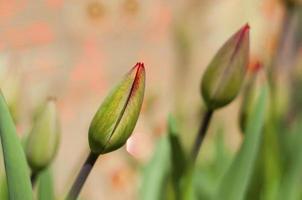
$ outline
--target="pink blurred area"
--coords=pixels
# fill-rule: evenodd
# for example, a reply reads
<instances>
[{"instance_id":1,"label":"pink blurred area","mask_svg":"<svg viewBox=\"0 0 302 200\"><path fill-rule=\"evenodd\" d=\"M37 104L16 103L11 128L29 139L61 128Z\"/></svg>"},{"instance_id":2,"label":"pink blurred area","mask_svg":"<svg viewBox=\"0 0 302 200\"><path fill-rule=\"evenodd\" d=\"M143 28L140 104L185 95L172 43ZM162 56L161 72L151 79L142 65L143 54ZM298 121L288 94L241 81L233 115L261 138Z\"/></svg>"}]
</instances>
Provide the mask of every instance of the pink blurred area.
<instances>
[{"instance_id":1,"label":"pink blurred area","mask_svg":"<svg viewBox=\"0 0 302 200\"><path fill-rule=\"evenodd\" d=\"M0 0L0 83L6 97L16 109L17 126L21 136L26 134L31 126L31 118L36 108L49 96L56 96L62 125L62 135L59 153L53 166L56 184L55 188L57 196L64 195L84 159L84 155L88 150L87 131L92 117L110 88L138 61L143 61L146 67L147 81L146 94L142 113L133 135L125 148L111 154L103 156L98 162L82 192L84 199L96 200L106 196L106 199L138 199L139 175L138 165L145 164L151 157L156 139L165 132L167 115L176 110L187 116L188 124L196 127L195 117L201 104L198 87L202 72L213 55L223 41L243 24L250 22L252 38L252 56L254 60L263 59L263 49L274 48L274 38L278 33L278 21L282 16L282 10L277 0L207 0L203 1L189 0L120 0L116 1L94 0L75 0L71 1L57 0ZM185 66L178 66L183 62L181 44L182 37L186 37L190 49L189 62L185 62ZM234 134L228 143L236 149L239 138L235 120L231 121L229 127ZM227 112L224 108L217 116L217 122ZM227 110L237 110L239 106L235 104L227 108ZM178 37L178 29L184 32L184 36ZM179 70L185 77L179 77ZM195 129L186 134L194 134Z\"/></svg>"}]
</instances>

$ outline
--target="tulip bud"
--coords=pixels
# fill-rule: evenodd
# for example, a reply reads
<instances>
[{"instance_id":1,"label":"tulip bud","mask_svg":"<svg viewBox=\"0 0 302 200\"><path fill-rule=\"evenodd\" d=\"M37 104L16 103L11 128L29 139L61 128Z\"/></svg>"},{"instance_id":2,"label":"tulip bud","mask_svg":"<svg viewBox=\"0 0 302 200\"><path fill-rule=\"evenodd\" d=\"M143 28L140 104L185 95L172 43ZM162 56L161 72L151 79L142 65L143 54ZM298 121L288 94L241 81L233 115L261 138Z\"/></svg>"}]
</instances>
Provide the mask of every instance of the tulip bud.
<instances>
[{"instance_id":1,"label":"tulip bud","mask_svg":"<svg viewBox=\"0 0 302 200\"><path fill-rule=\"evenodd\" d=\"M245 131L246 123L247 123L249 116L254 108L254 107L256 100L257 95L258 97L256 83L257 81L258 73L262 68L262 66L259 61L254 64L250 65L249 70L249 75L247 79L245 87L243 88L242 99L242 103L240 108L239 117L239 122L240 128L243 134Z\"/></svg>"},{"instance_id":2,"label":"tulip bud","mask_svg":"<svg viewBox=\"0 0 302 200\"><path fill-rule=\"evenodd\" d=\"M244 78L247 70L247 66L249 57L249 27L250 26L246 25L237 32L220 48L207 68L203 76L201 87L201 91L205 102L208 109L212 110L223 107L231 102L238 94L243 83Z\"/></svg>"},{"instance_id":3,"label":"tulip bud","mask_svg":"<svg viewBox=\"0 0 302 200\"><path fill-rule=\"evenodd\" d=\"M141 108L144 96L145 82L145 71L143 63L137 63L135 66L111 92L105 99L99 108L92 121L89 130L89 143L91 151L96 154L104 154L115 150L124 145L131 134L136 124Z\"/></svg>"},{"instance_id":4,"label":"tulip bud","mask_svg":"<svg viewBox=\"0 0 302 200\"><path fill-rule=\"evenodd\" d=\"M248 83L243 93L243 97L241 107L240 106L239 122L240 128L243 134L245 132L246 124L250 114L252 111L254 107L256 94L255 82L254 78L252 81Z\"/></svg>"},{"instance_id":5,"label":"tulip bud","mask_svg":"<svg viewBox=\"0 0 302 200\"><path fill-rule=\"evenodd\" d=\"M57 115L55 103L53 99L49 99L45 106L35 118L32 130L28 136L26 143L26 147L25 150L28 162L30 166L33 171L39 171L45 168L51 163L55 156L58 148L60 131L58 118Z\"/></svg>"}]
</instances>

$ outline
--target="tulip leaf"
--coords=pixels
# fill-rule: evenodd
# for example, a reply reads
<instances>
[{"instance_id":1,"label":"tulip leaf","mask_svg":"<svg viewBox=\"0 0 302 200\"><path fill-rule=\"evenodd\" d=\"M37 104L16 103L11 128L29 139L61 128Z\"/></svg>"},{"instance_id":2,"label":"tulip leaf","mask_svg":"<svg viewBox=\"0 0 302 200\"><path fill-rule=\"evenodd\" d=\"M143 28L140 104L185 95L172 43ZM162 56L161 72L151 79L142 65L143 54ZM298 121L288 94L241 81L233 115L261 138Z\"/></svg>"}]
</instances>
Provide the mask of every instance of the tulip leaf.
<instances>
[{"instance_id":1,"label":"tulip leaf","mask_svg":"<svg viewBox=\"0 0 302 200\"><path fill-rule=\"evenodd\" d=\"M39 175L38 186L38 200L53 200L55 199L54 194L53 181L52 172L50 168L46 168L46 169L42 171Z\"/></svg>"},{"instance_id":2,"label":"tulip leaf","mask_svg":"<svg viewBox=\"0 0 302 200\"><path fill-rule=\"evenodd\" d=\"M294 200L299 199L301 185L299 183L301 182L302 172L301 170L302 166L302 156L297 152L302 152L302 135L301 133L302 129L302 125L301 120L300 120L297 126L294 130L293 133L288 133L293 135L295 139L292 144L293 148L292 155L290 155L290 159L287 163L287 168L283 177L282 176L282 180L279 191L279 199Z\"/></svg>"},{"instance_id":3,"label":"tulip leaf","mask_svg":"<svg viewBox=\"0 0 302 200\"><path fill-rule=\"evenodd\" d=\"M264 120L267 94L268 92L266 87L263 87L260 95L253 111L248 119L246 133L244 140L239 150L226 173L223 177L217 189L214 199L218 199L231 200L239 200L243 199L246 193L248 186L254 167L261 140L263 124L264 124Z\"/></svg>"},{"instance_id":4,"label":"tulip leaf","mask_svg":"<svg viewBox=\"0 0 302 200\"><path fill-rule=\"evenodd\" d=\"M8 190L9 194L9 199L14 200L33 200L31 185L30 181L28 168L27 164L21 143L17 135L15 127L7 105L2 94L0 96L0 134L3 152L4 161L7 179Z\"/></svg>"},{"instance_id":5,"label":"tulip leaf","mask_svg":"<svg viewBox=\"0 0 302 200\"><path fill-rule=\"evenodd\" d=\"M7 184L5 175L4 173L2 177L1 175L0 182L0 199L3 200L8 200L8 195Z\"/></svg>"},{"instance_id":6,"label":"tulip leaf","mask_svg":"<svg viewBox=\"0 0 302 200\"><path fill-rule=\"evenodd\" d=\"M169 141L170 145L171 152L171 162L172 178L176 194L181 191L180 190L179 185L181 178L183 175L186 169L186 158L184 150L178 136L178 131L177 124L175 120L172 116L170 116L168 122ZM179 196L179 195L180 194L176 195Z\"/></svg>"},{"instance_id":7,"label":"tulip leaf","mask_svg":"<svg viewBox=\"0 0 302 200\"><path fill-rule=\"evenodd\" d=\"M169 157L170 153L169 144L168 138L164 135L158 142L155 148L155 151L153 156L150 161L145 168L143 172L143 177L142 184L140 192L140 199L143 200L158 200L163 199L164 190L167 182L166 182L169 175Z\"/></svg>"}]
</instances>

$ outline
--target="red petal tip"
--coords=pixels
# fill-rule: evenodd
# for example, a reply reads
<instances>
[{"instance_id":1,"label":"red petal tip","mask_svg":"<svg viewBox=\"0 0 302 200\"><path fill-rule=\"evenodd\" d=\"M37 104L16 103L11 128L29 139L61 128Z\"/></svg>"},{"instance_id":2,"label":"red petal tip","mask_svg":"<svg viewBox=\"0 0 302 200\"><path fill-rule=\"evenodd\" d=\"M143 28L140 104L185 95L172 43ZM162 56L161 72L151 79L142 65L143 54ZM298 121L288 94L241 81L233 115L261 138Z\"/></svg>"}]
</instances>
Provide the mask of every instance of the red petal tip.
<instances>
[{"instance_id":1,"label":"red petal tip","mask_svg":"<svg viewBox=\"0 0 302 200\"><path fill-rule=\"evenodd\" d=\"M245 32L250 30L250 27L248 23L247 23L243 26L242 31Z\"/></svg>"},{"instance_id":2,"label":"red petal tip","mask_svg":"<svg viewBox=\"0 0 302 200\"><path fill-rule=\"evenodd\" d=\"M144 63L142 62L137 62L134 68L136 68L141 69L139 68L144 68Z\"/></svg>"},{"instance_id":3,"label":"red petal tip","mask_svg":"<svg viewBox=\"0 0 302 200\"><path fill-rule=\"evenodd\" d=\"M250 69L251 73L256 73L261 70L263 66L261 62L260 61L256 61L256 62L250 64L249 71Z\"/></svg>"},{"instance_id":4,"label":"red petal tip","mask_svg":"<svg viewBox=\"0 0 302 200\"><path fill-rule=\"evenodd\" d=\"M135 66L136 67L145 67L144 63L142 62L137 62Z\"/></svg>"},{"instance_id":5,"label":"red petal tip","mask_svg":"<svg viewBox=\"0 0 302 200\"><path fill-rule=\"evenodd\" d=\"M142 62L137 62L134 66L134 68L133 66L129 73L135 73L139 72L140 74L140 72L145 70L144 65L144 63Z\"/></svg>"}]
</instances>

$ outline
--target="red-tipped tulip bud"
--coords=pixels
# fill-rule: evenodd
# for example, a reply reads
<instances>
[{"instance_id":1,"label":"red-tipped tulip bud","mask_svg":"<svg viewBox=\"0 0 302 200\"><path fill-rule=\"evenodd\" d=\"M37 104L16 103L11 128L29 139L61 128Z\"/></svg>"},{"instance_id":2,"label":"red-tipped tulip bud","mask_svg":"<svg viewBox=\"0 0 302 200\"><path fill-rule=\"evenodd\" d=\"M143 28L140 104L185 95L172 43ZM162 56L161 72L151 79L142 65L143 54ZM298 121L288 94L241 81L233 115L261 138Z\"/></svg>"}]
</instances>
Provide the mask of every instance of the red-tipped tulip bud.
<instances>
[{"instance_id":1,"label":"red-tipped tulip bud","mask_svg":"<svg viewBox=\"0 0 302 200\"><path fill-rule=\"evenodd\" d=\"M144 95L145 83L145 69L143 63L137 63L118 85L114 88L101 105L94 117L89 128L89 143L91 151L96 154L104 154L115 150L124 145L132 133L138 119L142 104Z\"/></svg>"},{"instance_id":2,"label":"red-tipped tulip bud","mask_svg":"<svg viewBox=\"0 0 302 200\"><path fill-rule=\"evenodd\" d=\"M212 110L223 107L231 102L238 94L243 83L244 78L247 70L247 66L249 58L249 27L250 26L246 25L233 35L233 36L227 40L225 44L220 48L207 68L203 77L201 85L201 91L205 102L208 109Z\"/></svg>"}]
</instances>

